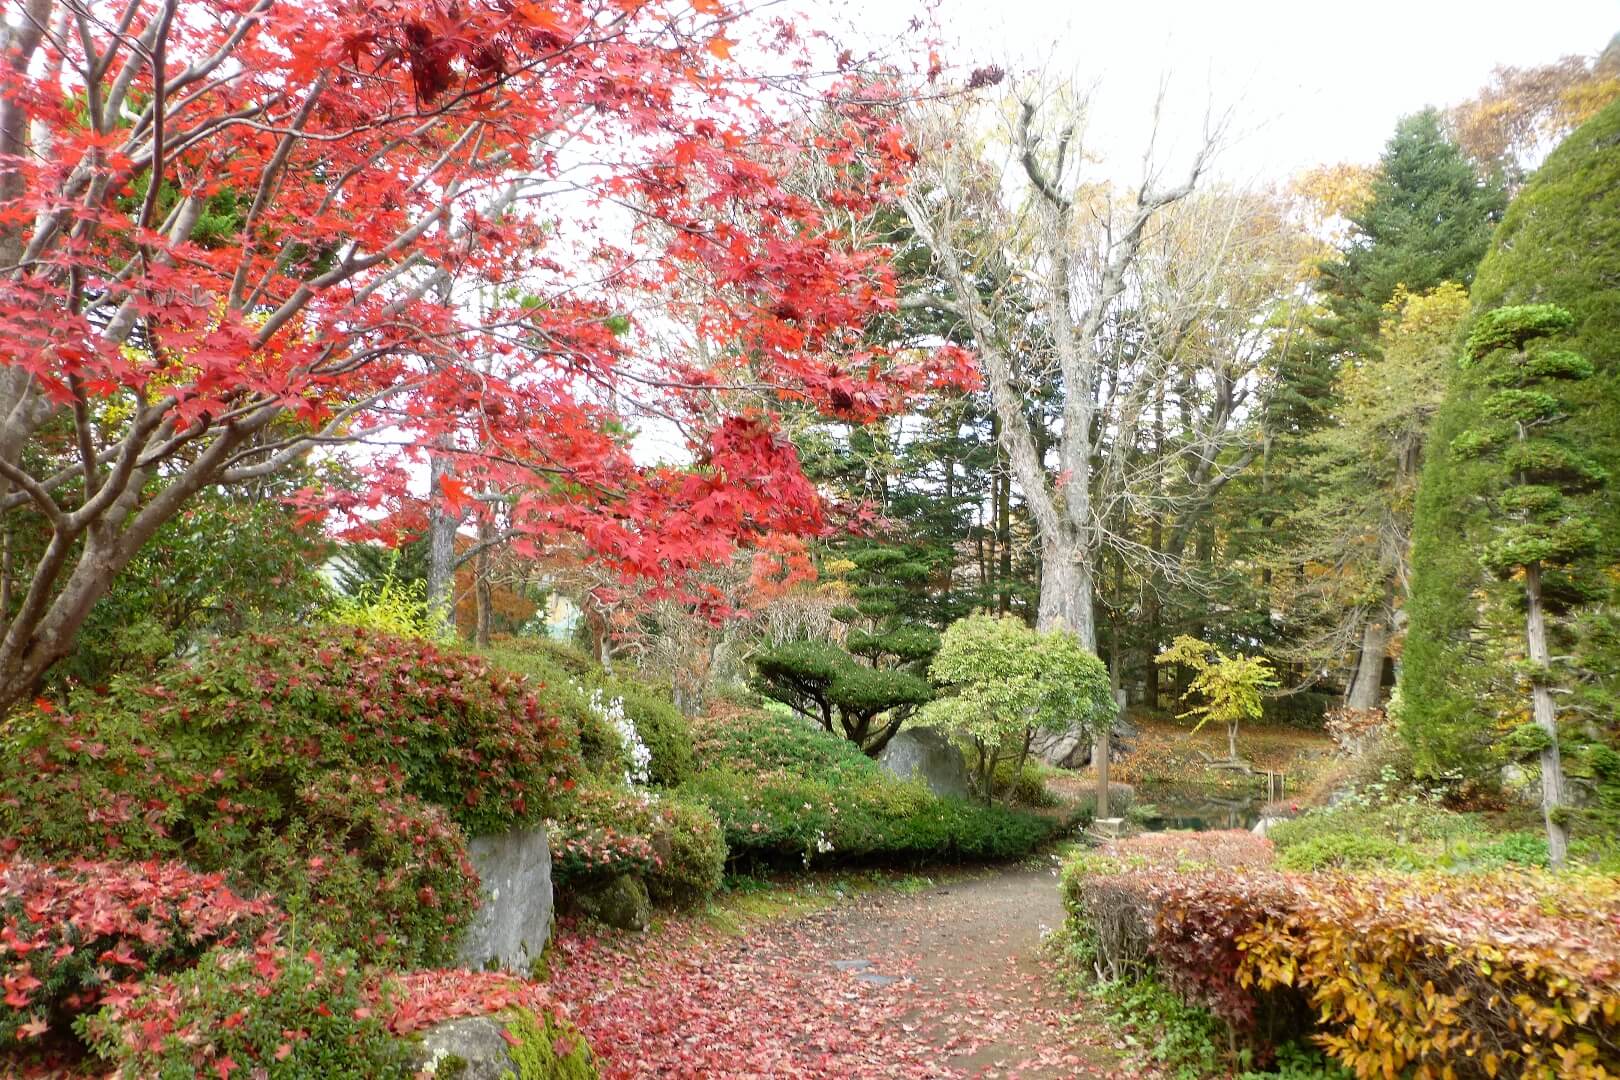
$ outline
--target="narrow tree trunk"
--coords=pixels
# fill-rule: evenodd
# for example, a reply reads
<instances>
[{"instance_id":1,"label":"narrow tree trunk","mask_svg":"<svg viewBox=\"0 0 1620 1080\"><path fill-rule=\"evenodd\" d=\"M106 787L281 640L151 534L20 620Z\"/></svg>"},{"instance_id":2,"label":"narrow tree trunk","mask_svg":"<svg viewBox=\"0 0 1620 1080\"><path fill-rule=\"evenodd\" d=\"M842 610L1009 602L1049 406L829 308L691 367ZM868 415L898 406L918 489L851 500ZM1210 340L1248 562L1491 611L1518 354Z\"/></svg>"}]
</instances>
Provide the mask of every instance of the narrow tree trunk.
<instances>
[{"instance_id":1,"label":"narrow tree trunk","mask_svg":"<svg viewBox=\"0 0 1620 1080\"><path fill-rule=\"evenodd\" d=\"M1540 562L1532 562L1525 567L1525 583L1527 607L1527 641L1529 658L1535 668L1532 679L1533 720L1546 736L1546 747L1540 754L1543 814L1548 838L1550 863L1555 868L1561 867L1567 858L1568 833L1560 817L1564 803L1564 782L1558 738L1556 706L1548 680L1550 658L1542 593Z\"/></svg>"},{"instance_id":2,"label":"narrow tree trunk","mask_svg":"<svg viewBox=\"0 0 1620 1080\"><path fill-rule=\"evenodd\" d=\"M1383 611L1369 618L1364 627L1357 667L1346 697L1346 705L1351 709L1368 710L1377 708L1380 703L1383 668L1388 649L1389 627Z\"/></svg>"},{"instance_id":3,"label":"narrow tree trunk","mask_svg":"<svg viewBox=\"0 0 1620 1080\"><path fill-rule=\"evenodd\" d=\"M454 579L454 540L458 523L443 505L441 481L448 473L448 463L443 455L433 454L430 460L429 555L426 595L427 615L436 627L454 627L453 601Z\"/></svg>"},{"instance_id":4,"label":"narrow tree trunk","mask_svg":"<svg viewBox=\"0 0 1620 1080\"><path fill-rule=\"evenodd\" d=\"M996 532L996 550L999 560L997 571L999 582L998 613L1004 615L1010 611L1012 570L1010 514L1010 497L1011 475L1001 464L1005 454L999 439L1000 424L999 417L994 417L992 422L996 467L996 482L994 516Z\"/></svg>"},{"instance_id":5,"label":"narrow tree trunk","mask_svg":"<svg viewBox=\"0 0 1620 1080\"><path fill-rule=\"evenodd\" d=\"M493 526L486 514L478 523L478 536L479 550L475 558L475 602L476 606L475 641L481 648L491 645L492 623L491 549L488 545L493 537Z\"/></svg>"}]
</instances>

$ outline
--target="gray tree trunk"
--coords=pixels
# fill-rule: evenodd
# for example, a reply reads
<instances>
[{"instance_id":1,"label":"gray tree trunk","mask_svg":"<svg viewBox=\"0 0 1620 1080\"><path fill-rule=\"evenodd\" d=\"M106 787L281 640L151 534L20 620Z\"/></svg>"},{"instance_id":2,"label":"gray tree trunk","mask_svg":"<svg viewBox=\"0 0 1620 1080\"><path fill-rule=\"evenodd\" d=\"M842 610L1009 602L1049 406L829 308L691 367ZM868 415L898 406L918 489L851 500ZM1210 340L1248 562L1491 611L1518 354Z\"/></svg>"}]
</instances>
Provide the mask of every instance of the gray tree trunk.
<instances>
[{"instance_id":1,"label":"gray tree trunk","mask_svg":"<svg viewBox=\"0 0 1620 1080\"><path fill-rule=\"evenodd\" d=\"M1565 805L1564 784L1558 737L1556 706L1548 679L1549 654L1539 561L1525 567L1525 583L1527 607L1527 642L1529 658L1536 669L1532 677L1533 721L1548 738L1540 757L1543 812L1549 847L1549 861L1554 868L1562 867L1567 857L1568 835L1561 818L1561 809Z\"/></svg>"},{"instance_id":2,"label":"gray tree trunk","mask_svg":"<svg viewBox=\"0 0 1620 1080\"><path fill-rule=\"evenodd\" d=\"M1363 629L1362 642L1355 673L1346 697L1346 705L1351 709L1368 710L1377 708L1380 702L1383 669L1389 642L1389 625L1383 613L1379 612L1368 619Z\"/></svg>"},{"instance_id":3,"label":"gray tree trunk","mask_svg":"<svg viewBox=\"0 0 1620 1080\"><path fill-rule=\"evenodd\" d=\"M430 460L429 555L426 595L427 612L430 620L437 627L454 627L454 576L455 556L454 543L458 522L442 503L441 479L448 474L448 463L444 455L434 454Z\"/></svg>"}]
</instances>

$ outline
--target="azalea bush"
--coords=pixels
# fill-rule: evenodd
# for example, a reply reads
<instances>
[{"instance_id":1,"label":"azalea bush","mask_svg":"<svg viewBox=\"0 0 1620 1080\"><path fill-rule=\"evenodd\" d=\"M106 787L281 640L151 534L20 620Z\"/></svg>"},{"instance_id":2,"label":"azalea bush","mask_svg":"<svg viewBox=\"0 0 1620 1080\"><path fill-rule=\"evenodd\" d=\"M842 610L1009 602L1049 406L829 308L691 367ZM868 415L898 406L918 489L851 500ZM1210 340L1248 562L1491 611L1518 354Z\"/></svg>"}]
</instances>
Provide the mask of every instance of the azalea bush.
<instances>
[{"instance_id":1,"label":"azalea bush","mask_svg":"<svg viewBox=\"0 0 1620 1080\"><path fill-rule=\"evenodd\" d=\"M693 737L688 723L666 693L633 678L609 676L589 655L545 639L510 637L484 652L494 665L526 676L534 692L550 711L564 718L566 726L577 732L578 747L590 770L605 779L617 779L626 755L623 736L591 702L594 696L603 706L610 705L628 722L648 754L642 782L672 788L689 777L693 769Z\"/></svg>"},{"instance_id":2,"label":"azalea bush","mask_svg":"<svg viewBox=\"0 0 1620 1080\"><path fill-rule=\"evenodd\" d=\"M354 950L364 962L410 966L439 966L453 961L459 940L479 904L479 880L469 858L464 836L445 810L399 791L397 779L386 774L334 773L305 785L297 794L294 813L281 832L263 838L260 846L239 860L246 874L273 892L290 914L327 928L338 946Z\"/></svg>"},{"instance_id":3,"label":"azalea bush","mask_svg":"<svg viewBox=\"0 0 1620 1080\"><path fill-rule=\"evenodd\" d=\"M390 1032L369 978L351 954L287 948L265 939L250 948L221 948L210 952L190 971L149 980L134 997L109 1006L83 1025L93 1053L127 1075L184 1078L203 1076L323 1077L333 1080L403 1080L413 1074L406 1060L406 1046Z\"/></svg>"},{"instance_id":4,"label":"azalea bush","mask_svg":"<svg viewBox=\"0 0 1620 1080\"><path fill-rule=\"evenodd\" d=\"M705 899L719 888L727 853L724 835L713 813L706 806L655 792L605 788L579 788L560 816L546 821L553 862L554 879L561 891L628 873L642 877L653 900L680 905Z\"/></svg>"},{"instance_id":5,"label":"azalea bush","mask_svg":"<svg viewBox=\"0 0 1620 1080\"><path fill-rule=\"evenodd\" d=\"M150 679L118 679L107 695L77 694L66 712L25 711L7 719L0 732L7 767L0 793L0 832L42 850L122 849L181 850L188 861L207 866L224 864L261 829L280 826L292 792L334 770L385 770L399 776L405 792L444 807L470 835L500 830L538 820L578 768L568 734L559 718L546 712L521 678L492 667L481 658L410 640L350 628L288 629L218 642L196 660L172 664Z\"/></svg>"},{"instance_id":6,"label":"azalea bush","mask_svg":"<svg viewBox=\"0 0 1620 1080\"><path fill-rule=\"evenodd\" d=\"M465 852L467 833L500 830L534 821L571 786L579 763L563 721L545 709L522 678L491 667L483 660L432 645L350 629L327 628L222 641L194 662L173 665L149 679L116 681L108 695L77 694L66 711L40 707L14 715L0 729L0 835L8 848L34 857L63 858L111 852L125 859L163 858L225 872L284 896L289 908L320 923L368 962L439 963L449 959L476 903L477 882Z\"/></svg>"},{"instance_id":7,"label":"azalea bush","mask_svg":"<svg viewBox=\"0 0 1620 1080\"><path fill-rule=\"evenodd\" d=\"M175 863L82 861L57 865L15 860L0 863L0 1018L0 1058L32 1050L37 1055L73 1053L72 1024L78 1016L137 994L140 979L187 970L212 946L245 943L283 919L273 902L265 896L246 897L227 887L223 874L200 874Z\"/></svg>"}]
</instances>

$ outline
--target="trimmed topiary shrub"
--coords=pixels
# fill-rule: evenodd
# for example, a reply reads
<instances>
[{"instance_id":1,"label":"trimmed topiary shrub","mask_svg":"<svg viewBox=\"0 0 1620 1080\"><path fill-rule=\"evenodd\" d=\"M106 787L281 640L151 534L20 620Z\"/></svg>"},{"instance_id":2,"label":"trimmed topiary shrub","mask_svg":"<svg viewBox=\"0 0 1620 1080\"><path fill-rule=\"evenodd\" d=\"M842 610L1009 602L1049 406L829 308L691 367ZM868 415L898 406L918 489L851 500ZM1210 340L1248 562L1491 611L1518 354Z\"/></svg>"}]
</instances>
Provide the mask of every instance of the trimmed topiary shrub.
<instances>
[{"instance_id":1,"label":"trimmed topiary shrub","mask_svg":"<svg viewBox=\"0 0 1620 1080\"><path fill-rule=\"evenodd\" d=\"M1519 576L1495 582L1487 563L1504 570L1503 527L1516 518L1545 514L1548 491L1503 492L1503 463L1488 456L1496 444L1521 460L1526 450L1505 444L1496 415L1533 413L1546 404L1525 386L1556 387L1558 446L1542 462L1559 458L1596 487L1577 513L1558 514L1546 537L1567 550L1576 539L1593 569L1543 575L1560 711L1598 719L1620 716L1620 620L1616 614L1620 535L1620 267L1620 113L1619 101L1602 110L1555 149L1510 205L1472 285L1471 356L1458 366L1434 423L1415 510L1409 628L1403 655L1399 725L1422 774L1439 777L1458 771L1493 783L1507 747L1500 736L1521 723L1526 697L1524 586ZM1597 788L1598 798L1569 814L1575 837L1611 844L1620 818L1620 785L1585 770L1595 748L1620 746L1620 729L1608 723L1570 723L1561 734L1567 772ZM1568 327L1508 364L1493 348L1523 340L1524 322L1510 333L1503 308L1547 319L1540 328ZM1576 517L1587 518L1587 528L1571 530Z\"/></svg>"}]
</instances>

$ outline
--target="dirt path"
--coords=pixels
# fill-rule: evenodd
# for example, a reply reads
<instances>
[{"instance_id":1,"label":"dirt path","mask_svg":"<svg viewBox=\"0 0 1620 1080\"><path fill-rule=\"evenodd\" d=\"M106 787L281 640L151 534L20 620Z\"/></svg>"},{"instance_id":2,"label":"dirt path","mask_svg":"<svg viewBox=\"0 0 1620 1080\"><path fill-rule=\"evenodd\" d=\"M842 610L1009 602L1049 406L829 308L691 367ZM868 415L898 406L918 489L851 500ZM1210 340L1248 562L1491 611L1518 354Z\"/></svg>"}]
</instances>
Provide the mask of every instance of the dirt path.
<instances>
[{"instance_id":1,"label":"dirt path","mask_svg":"<svg viewBox=\"0 0 1620 1080\"><path fill-rule=\"evenodd\" d=\"M895 979L902 984L904 1008L891 1021L913 1040L934 1049L937 1062L955 1076L1045 1078L1107 1075L1111 1057L1099 1047L1087 1045L1077 1028L1074 1005L1055 987L1041 960L1042 932L1059 927L1064 915L1054 868L1012 870L946 882L913 896L880 896L853 908L815 915L827 938L848 955L839 966L869 965L851 973L858 979Z\"/></svg>"},{"instance_id":2,"label":"dirt path","mask_svg":"<svg viewBox=\"0 0 1620 1080\"><path fill-rule=\"evenodd\" d=\"M712 935L691 927L674 927L652 940L597 943L564 935L558 946L569 958L555 986L562 1000L581 1003L582 1025L613 1078L678 1077L864 1078L907 1077L1087 1078L1120 1075L1117 1057L1084 1025L1041 967L1041 934L1062 920L1055 870L1042 867L946 877L918 892L881 891L815 914L766 923L741 936Z\"/></svg>"}]
</instances>

